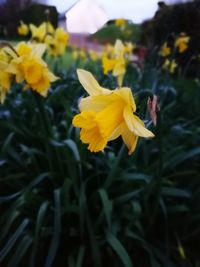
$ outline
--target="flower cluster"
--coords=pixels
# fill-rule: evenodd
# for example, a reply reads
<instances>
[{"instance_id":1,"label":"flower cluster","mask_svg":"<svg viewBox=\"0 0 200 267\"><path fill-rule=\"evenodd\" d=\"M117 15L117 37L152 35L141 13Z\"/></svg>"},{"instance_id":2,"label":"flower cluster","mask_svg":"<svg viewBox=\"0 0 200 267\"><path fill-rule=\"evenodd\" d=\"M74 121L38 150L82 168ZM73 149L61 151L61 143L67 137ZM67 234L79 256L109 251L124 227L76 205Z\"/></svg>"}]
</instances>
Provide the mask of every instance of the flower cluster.
<instances>
[{"instance_id":1,"label":"flower cluster","mask_svg":"<svg viewBox=\"0 0 200 267\"><path fill-rule=\"evenodd\" d=\"M171 46L166 42L163 44L159 52L160 55L163 59L164 57L164 62L162 66L163 69L168 71L173 74L178 66L177 61L176 63L175 57L177 53L180 54L184 53L188 48L189 43L190 39L185 33L181 33L175 40L173 44Z\"/></svg>"},{"instance_id":2,"label":"flower cluster","mask_svg":"<svg viewBox=\"0 0 200 267\"><path fill-rule=\"evenodd\" d=\"M64 31L64 29L60 27L56 29L53 26L50 22L44 22L40 25L39 26L35 26L34 24L27 25L22 22L20 22L21 24L18 28L18 33L21 35L27 35L30 30L31 35L31 39L30 41L34 43L44 43L47 45L47 49L50 55L55 56L59 56L63 54L64 53L68 43L69 37L68 33Z\"/></svg>"},{"instance_id":3,"label":"flower cluster","mask_svg":"<svg viewBox=\"0 0 200 267\"><path fill-rule=\"evenodd\" d=\"M127 62L131 60L132 52L134 48L133 44L129 43L125 44L123 44L121 40L117 40L114 46L110 46L112 45L107 46L103 56L102 57L102 65L104 74L108 74L108 72L112 71L113 76L117 77L118 85L122 87L123 80L126 70L126 66Z\"/></svg>"},{"instance_id":4,"label":"flower cluster","mask_svg":"<svg viewBox=\"0 0 200 267\"><path fill-rule=\"evenodd\" d=\"M50 83L56 81L58 78L49 70L47 65L42 58L46 48L44 44L32 44L21 42L14 48L7 44L2 45L0 52L0 101L2 104L5 100L6 95L9 91L14 80L18 83L24 83L24 89L31 89L41 95L46 96L50 86Z\"/></svg>"}]
</instances>

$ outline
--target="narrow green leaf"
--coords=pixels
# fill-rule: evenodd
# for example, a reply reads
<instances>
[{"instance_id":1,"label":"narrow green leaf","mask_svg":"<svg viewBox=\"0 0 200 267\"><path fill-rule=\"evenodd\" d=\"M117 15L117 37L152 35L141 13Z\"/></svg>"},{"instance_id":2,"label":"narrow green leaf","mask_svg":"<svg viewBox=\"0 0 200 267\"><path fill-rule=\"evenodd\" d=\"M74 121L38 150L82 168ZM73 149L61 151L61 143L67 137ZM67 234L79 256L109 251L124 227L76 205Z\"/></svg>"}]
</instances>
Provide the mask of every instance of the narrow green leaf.
<instances>
[{"instance_id":1,"label":"narrow green leaf","mask_svg":"<svg viewBox=\"0 0 200 267\"><path fill-rule=\"evenodd\" d=\"M135 197L139 195L142 191L142 189L137 189L139 190L135 190L135 191L124 194L118 197L113 200L115 203L121 203L128 202Z\"/></svg>"},{"instance_id":2,"label":"narrow green leaf","mask_svg":"<svg viewBox=\"0 0 200 267\"><path fill-rule=\"evenodd\" d=\"M48 254L46 260L44 267L51 267L53 264L57 251L59 244L60 239L61 223L61 212L60 193L60 189L56 189L55 191L54 189L54 218L53 233L51 242Z\"/></svg>"},{"instance_id":3,"label":"narrow green leaf","mask_svg":"<svg viewBox=\"0 0 200 267\"><path fill-rule=\"evenodd\" d=\"M164 196L177 197L186 198L190 198L191 196L190 192L189 192L185 190L171 187L162 187L161 194Z\"/></svg>"},{"instance_id":4,"label":"narrow green leaf","mask_svg":"<svg viewBox=\"0 0 200 267\"><path fill-rule=\"evenodd\" d=\"M109 199L107 193L104 189L100 189L99 192L102 202L105 215L106 219L109 229L111 228L111 223L112 207L112 203Z\"/></svg>"},{"instance_id":5,"label":"narrow green leaf","mask_svg":"<svg viewBox=\"0 0 200 267\"><path fill-rule=\"evenodd\" d=\"M17 192L13 194L6 196L0 197L0 201L1 203L6 202L12 200L20 195L21 195L22 191L18 191L20 192Z\"/></svg>"},{"instance_id":6,"label":"narrow green leaf","mask_svg":"<svg viewBox=\"0 0 200 267\"><path fill-rule=\"evenodd\" d=\"M119 240L110 232L107 231L106 235L106 239L109 244L115 252L122 262L125 267L133 267L132 261L131 260L126 250Z\"/></svg>"},{"instance_id":7,"label":"narrow green leaf","mask_svg":"<svg viewBox=\"0 0 200 267\"><path fill-rule=\"evenodd\" d=\"M14 254L11 258L8 264L9 267L14 267L19 266L17 265L21 263L20 262L30 246L32 242L32 238L31 240L30 236L26 235L27 236L24 236L22 240L18 244L16 250Z\"/></svg>"},{"instance_id":8,"label":"narrow green leaf","mask_svg":"<svg viewBox=\"0 0 200 267\"><path fill-rule=\"evenodd\" d=\"M47 210L48 206L48 201L46 201L42 203L38 212L36 223L35 231L34 235L33 244L32 252L30 260L30 267L34 267L35 266L35 262L37 251L37 250L39 247L39 238L42 226L43 225Z\"/></svg>"},{"instance_id":9,"label":"narrow green leaf","mask_svg":"<svg viewBox=\"0 0 200 267\"><path fill-rule=\"evenodd\" d=\"M18 239L22 234L24 230L27 226L29 224L29 220L28 219L24 219L24 220L20 225L15 232L10 238L7 242L6 244L0 252L0 263L3 260L10 251L15 244Z\"/></svg>"},{"instance_id":10,"label":"narrow green leaf","mask_svg":"<svg viewBox=\"0 0 200 267\"><path fill-rule=\"evenodd\" d=\"M0 240L3 240L8 233L10 229L10 228L15 220L19 215L19 211L15 210L13 211L11 210L9 214L9 216L10 217L6 218L6 222L2 228L0 232Z\"/></svg>"},{"instance_id":11,"label":"narrow green leaf","mask_svg":"<svg viewBox=\"0 0 200 267\"><path fill-rule=\"evenodd\" d=\"M85 251L85 249L82 245L79 249L78 257L77 258L76 267L82 267L83 266L83 262Z\"/></svg>"}]
</instances>

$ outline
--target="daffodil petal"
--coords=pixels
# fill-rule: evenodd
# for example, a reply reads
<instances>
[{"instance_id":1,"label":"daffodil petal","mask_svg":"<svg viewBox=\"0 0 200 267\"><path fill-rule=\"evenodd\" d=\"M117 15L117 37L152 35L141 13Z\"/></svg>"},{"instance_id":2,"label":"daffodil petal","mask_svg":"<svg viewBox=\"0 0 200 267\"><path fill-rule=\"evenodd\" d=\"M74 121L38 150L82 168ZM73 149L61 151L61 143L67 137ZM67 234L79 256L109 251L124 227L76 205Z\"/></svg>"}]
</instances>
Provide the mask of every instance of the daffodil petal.
<instances>
[{"instance_id":1,"label":"daffodil petal","mask_svg":"<svg viewBox=\"0 0 200 267\"><path fill-rule=\"evenodd\" d=\"M111 141L117 139L121 134L121 125L119 125L114 131L110 137L109 137L108 141Z\"/></svg>"},{"instance_id":2,"label":"daffodil petal","mask_svg":"<svg viewBox=\"0 0 200 267\"><path fill-rule=\"evenodd\" d=\"M120 75L124 75L126 70L125 66L125 62L124 58L119 58L116 62L116 63L113 70L113 75L116 77Z\"/></svg>"},{"instance_id":3,"label":"daffodil petal","mask_svg":"<svg viewBox=\"0 0 200 267\"><path fill-rule=\"evenodd\" d=\"M125 123L121 126L121 133L124 144L125 143L129 150L128 154L131 155L134 151L136 147L138 140L138 136L134 134L134 133L130 131L128 127L127 127Z\"/></svg>"},{"instance_id":4,"label":"daffodil petal","mask_svg":"<svg viewBox=\"0 0 200 267\"><path fill-rule=\"evenodd\" d=\"M79 107L81 111L87 111L91 110L97 112L101 111L103 109L116 100L116 95L114 94L104 95L100 94L102 95L89 96L85 98L82 98L80 102Z\"/></svg>"},{"instance_id":5,"label":"daffodil petal","mask_svg":"<svg viewBox=\"0 0 200 267\"><path fill-rule=\"evenodd\" d=\"M128 104L127 105L131 107L132 111L130 111L131 113L136 111L136 106L132 93L130 88L126 87L123 87L119 89L114 91L114 94L119 95L122 99L123 97L124 101Z\"/></svg>"},{"instance_id":6,"label":"daffodil petal","mask_svg":"<svg viewBox=\"0 0 200 267\"><path fill-rule=\"evenodd\" d=\"M108 94L112 91L111 90L101 87L94 77L91 73L82 69L77 69L77 74L80 82L89 95L107 94Z\"/></svg>"},{"instance_id":7,"label":"daffodil petal","mask_svg":"<svg viewBox=\"0 0 200 267\"><path fill-rule=\"evenodd\" d=\"M123 57L124 53L124 48L125 48L121 40L117 39L115 43L114 49L115 57L120 58L118 57Z\"/></svg>"},{"instance_id":8,"label":"daffodil petal","mask_svg":"<svg viewBox=\"0 0 200 267\"><path fill-rule=\"evenodd\" d=\"M46 48L46 44L34 44L33 47L32 53L31 51L32 56L36 56L40 58L42 57L47 47Z\"/></svg>"},{"instance_id":9,"label":"daffodil petal","mask_svg":"<svg viewBox=\"0 0 200 267\"><path fill-rule=\"evenodd\" d=\"M140 120L140 118L133 114L130 107L128 105L124 110L124 118L128 128L129 128L130 131L141 137L154 137L154 134L152 132L145 128L145 126L142 120Z\"/></svg>"}]
</instances>

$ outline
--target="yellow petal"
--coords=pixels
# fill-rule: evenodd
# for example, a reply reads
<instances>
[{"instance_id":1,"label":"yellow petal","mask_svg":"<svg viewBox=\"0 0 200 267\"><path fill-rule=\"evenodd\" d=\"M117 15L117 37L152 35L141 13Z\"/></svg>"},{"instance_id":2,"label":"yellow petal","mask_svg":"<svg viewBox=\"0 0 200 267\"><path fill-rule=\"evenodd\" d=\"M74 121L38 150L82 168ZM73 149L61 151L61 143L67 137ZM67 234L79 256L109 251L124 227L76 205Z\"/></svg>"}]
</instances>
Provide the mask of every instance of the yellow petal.
<instances>
[{"instance_id":1,"label":"yellow petal","mask_svg":"<svg viewBox=\"0 0 200 267\"><path fill-rule=\"evenodd\" d=\"M35 91L41 95L45 97L47 96L48 90L50 86L50 82L47 76L48 75L42 75L38 82L36 83L30 84L30 87Z\"/></svg>"},{"instance_id":2,"label":"yellow petal","mask_svg":"<svg viewBox=\"0 0 200 267\"><path fill-rule=\"evenodd\" d=\"M135 133L137 136L144 137L154 137L154 134L152 132L145 128L144 122L137 117L137 116L133 114L129 106L126 106L125 110L124 108L124 118L127 125L127 126L131 132Z\"/></svg>"},{"instance_id":3,"label":"yellow petal","mask_svg":"<svg viewBox=\"0 0 200 267\"><path fill-rule=\"evenodd\" d=\"M124 99L124 100L127 104L132 110L132 112L135 112L136 110L136 106L135 101L133 97L133 95L130 88L126 87L123 87L119 89L114 91L114 95L115 94L119 96Z\"/></svg>"},{"instance_id":4,"label":"yellow petal","mask_svg":"<svg viewBox=\"0 0 200 267\"><path fill-rule=\"evenodd\" d=\"M21 56L30 55L30 54L32 50L31 46L24 42L20 42L16 47L17 48L15 48L19 56Z\"/></svg>"},{"instance_id":5,"label":"yellow petal","mask_svg":"<svg viewBox=\"0 0 200 267\"><path fill-rule=\"evenodd\" d=\"M121 123L113 132L109 138L108 141L111 141L117 139L121 134Z\"/></svg>"},{"instance_id":6,"label":"yellow petal","mask_svg":"<svg viewBox=\"0 0 200 267\"><path fill-rule=\"evenodd\" d=\"M116 61L115 59L111 59L106 56L105 55L102 59L102 65L104 74L108 74L108 72L113 70L115 66L116 62Z\"/></svg>"},{"instance_id":7,"label":"yellow petal","mask_svg":"<svg viewBox=\"0 0 200 267\"><path fill-rule=\"evenodd\" d=\"M60 79L59 77L55 76L52 72L48 71L48 77L50 82L54 82Z\"/></svg>"},{"instance_id":8,"label":"yellow petal","mask_svg":"<svg viewBox=\"0 0 200 267\"><path fill-rule=\"evenodd\" d=\"M118 100L116 97L116 100L111 103L105 108L101 111L97 113L96 118L97 123L98 121L99 128L102 135L103 136L108 139L112 136L118 126L122 123L124 119L123 120L124 101L118 97Z\"/></svg>"},{"instance_id":9,"label":"yellow petal","mask_svg":"<svg viewBox=\"0 0 200 267\"><path fill-rule=\"evenodd\" d=\"M118 59L115 66L113 70L113 74L115 77L120 75L124 74L126 70L125 67L125 62L124 58L119 58L121 59Z\"/></svg>"},{"instance_id":10,"label":"yellow petal","mask_svg":"<svg viewBox=\"0 0 200 267\"><path fill-rule=\"evenodd\" d=\"M102 95L104 94L99 95L91 96L84 98L82 98L80 102L79 107L81 111L86 111L91 110L97 112L101 111L103 109L111 103L115 101L116 99L116 95L112 93L108 95Z\"/></svg>"},{"instance_id":11,"label":"yellow petal","mask_svg":"<svg viewBox=\"0 0 200 267\"><path fill-rule=\"evenodd\" d=\"M99 84L91 73L82 69L77 69L77 71L78 77L80 82L84 88L88 93L90 95L107 94L109 94L111 91L100 86Z\"/></svg>"},{"instance_id":12,"label":"yellow petal","mask_svg":"<svg viewBox=\"0 0 200 267\"><path fill-rule=\"evenodd\" d=\"M35 56L41 58L46 50L47 46L46 48L46 44L35 44L33 45L32 46L32 56Z\"/></svg>"},{"instance_id":13,"label":"yellow petal","mask_svg":"<svg viewBox=\"0 0 200 267\"><path fill-rule=\"evenodd\" d=\"M119 40L116 40L114 48L114 51L115 57L120 58L118 57L123 57L124 53L125 49L124 51L124 46L121 40L117 39Z\"/></svg>"},{"instance_id":14,"label":"yellow petal","mask_svg":"<svg viewBox=\"0 0 200 267\"><path fill-rule=\"evenodd\" d=\"M123 83L124 74L117 76L117 82L119 87L121 87Z\"/></svg>"},{"instance_id":15,"label":"yellow petal","mask_svg":"<svg viewBox=\"0 0 200 267\"><path fill-rule=\"evenodd\" d=\"M94 122L95 112L91 111L84 111L74 117L72 123L75 127L83 128L88 130L92 128L96 125L96 122Z\"/></svg>"},{"instance_id":16,"label":"yellow petal","mask_svg":"<svg viewBox=\"0 0 200 267\"><path fill-rule=\"evenodd\" d=\"M121 133L124 144L125 143L129 150L128 154L131 155L134 151L136 147L138 140L138 136L134 134L134 133L130 131L126 125L127 124L123 124L121 127Z\"/></svg>"}]
</instances>

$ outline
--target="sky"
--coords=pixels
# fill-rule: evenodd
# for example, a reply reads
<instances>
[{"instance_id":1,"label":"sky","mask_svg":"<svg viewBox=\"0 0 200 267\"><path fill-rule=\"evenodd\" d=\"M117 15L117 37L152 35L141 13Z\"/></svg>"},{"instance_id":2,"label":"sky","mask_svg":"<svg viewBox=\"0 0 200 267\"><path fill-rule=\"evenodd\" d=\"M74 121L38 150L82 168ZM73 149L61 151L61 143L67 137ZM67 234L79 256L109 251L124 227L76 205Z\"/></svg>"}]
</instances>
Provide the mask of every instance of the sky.
<instances>
[{"instance_id":1,"label":"sky","mask_svg":"<svg viewBox=\"0 0 200 267\"><path fill-rule=\"evenodd\" d=\"M131 19L134 23L139 23L146 19L153 17L154 14L157 9L157 2L160 0L95 0L105 11L109 19L113 19L122 17L127 19ZM57 8L59 12L63 12L70 8L73 4L77 2L77 0L47 0L48 4L54 5L58 7ZM164 1L167 3L171 2L172 3L177 1L175 0L168 0Z\"/></svg>"}]
</instances>

